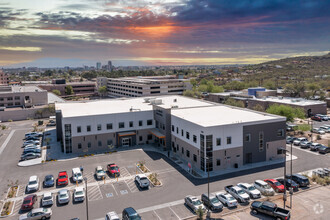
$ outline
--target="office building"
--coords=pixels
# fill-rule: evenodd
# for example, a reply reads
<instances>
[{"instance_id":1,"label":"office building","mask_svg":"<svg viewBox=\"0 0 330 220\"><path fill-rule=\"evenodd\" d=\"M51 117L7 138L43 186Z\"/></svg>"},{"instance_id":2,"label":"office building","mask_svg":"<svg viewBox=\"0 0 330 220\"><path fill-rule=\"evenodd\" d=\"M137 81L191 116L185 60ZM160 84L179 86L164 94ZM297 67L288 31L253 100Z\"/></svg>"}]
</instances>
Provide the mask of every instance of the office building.
<instances>
[{"instance_id":1,"label":"office building","mask_svg":"<svg viewBox=\"0 0 330 220\"><path fill-rule=\"evenodd\" d=\"M251 163L269 161L284 158L281 148L286 148L285 133L286 118L279 116L214 103L180 96L179 95L156 97L102 100L86 102L56 103L57 139L63 143L62 150L66 153L79 153L84 154L88 153L109 151L113 146L121 148L139 145L143 148L144 145L152 145L172 152L171 154L186 163L190 163L193 168L206 172L208 166L210 171L238 167Z\"/></svg>"},{"instance_id":2,"label":"office building","mask_svg":"<svg viewBox=\"0 0 330 220\"><path fill-rule=\"evenodd\" d=\"M97 62L96 65L96 69L99 70L101 69L101 62Z\"/></svg>"},{"instance_id":3,"label":"office building","mask_svg":"<svg viewBox=\"0 0 330 220\"><path fill-rule=\"evenodd\" d=\"M108 61L107 70L111 72L113 70L112 61Z\"/></svg>"},{"instance_id":4,"label":"office building","mask_svg":"<svg viewBox=\"0 0 330 220\"><path fill-rule=\"evenodd\" d=\"M3 72L0 68L0 85L8 85L9 81L8 74Z\"/></svg>"}]
</instances>

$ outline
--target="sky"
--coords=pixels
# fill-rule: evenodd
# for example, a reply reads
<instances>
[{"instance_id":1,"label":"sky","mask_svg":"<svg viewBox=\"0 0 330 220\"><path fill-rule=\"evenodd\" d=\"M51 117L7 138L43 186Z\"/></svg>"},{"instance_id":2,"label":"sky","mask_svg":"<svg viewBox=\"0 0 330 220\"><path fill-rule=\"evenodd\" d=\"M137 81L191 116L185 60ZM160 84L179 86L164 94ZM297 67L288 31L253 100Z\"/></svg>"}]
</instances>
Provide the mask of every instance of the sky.
<instances>
[{"instance_id":1,"label":"sky","mask_svg":"<svg viewBox=\"0 0 330 220\"><path fill-rule=\"evenodd\" d=\"M217 65L240 64L254 64L287 57L310 55L322 55L330 52L330 0L31 0L0 0L0 67L19 67L26 66L53 67L95 65L99 61L105 64L110 59L115 66L144 65Z\"/></svg>"}]
</instances>

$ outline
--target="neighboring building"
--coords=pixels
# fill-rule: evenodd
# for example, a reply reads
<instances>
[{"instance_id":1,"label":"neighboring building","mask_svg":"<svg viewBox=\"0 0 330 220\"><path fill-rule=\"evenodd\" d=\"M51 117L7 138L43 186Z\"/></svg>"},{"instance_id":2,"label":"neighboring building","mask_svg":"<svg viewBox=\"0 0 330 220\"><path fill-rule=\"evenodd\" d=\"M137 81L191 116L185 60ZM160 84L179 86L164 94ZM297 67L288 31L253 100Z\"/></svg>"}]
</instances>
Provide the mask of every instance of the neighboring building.
<instances>
[{"instance_id":1,"label":"neighboring building","mask_svg":"<svg viewBox=\"0 0 330 220\"><path fill-rule=\"evenodd\" d=\"M96 84L93 82L74 82L66 83L64 79L55 79L57 80L52 80L52 84L43 84L39 85L39 87L51 92L54 90L59 90L61 94L61 96L66 96L66 95L65 91L67 86L72 86L74 94L72 95L77 96L91 96L96 94Z\"/></svg>"},{"instance_id":2,"label":"neighboring building","mask_svg":"<svg viewBox=\"0 0 330 220\"><path fill-rule=\"evenodd\" d=\"M0 87L0 107L23 107L27 108L40 105L46 105L48 104L48 100L47 91L39 88L35 86L4 86Z\"/></svg>"},{"instance_id":3,"label":"neighboring building","mask_svg":"<svg viewBox=\"0 0 330 220\"><path fill-rule=\"evenodd\" d=\"M112 78L108 78L108 84L107 88L109 97L136 97L148 96L171 95L181 95L184 91L189 80L176 79L176 76L152 76L150 77L134 77Z\"/></svg>"},{"instance_id":4,"label":"neighboring building","mask_svg":"<svg viewBox=\"0 0 330 220\"><path fill-rule=\"evenodd\" d=\"M0 68L0 85L8 85L9 81L8 74L3 72Z\"/></svg>"},{"instance_id":5,"label":"neighboring building","mask_svg":"<svg viewBox=\"0 0 330 220\"><path fill-rule=\"evenodd\" d=\"M108 61L107 70L111 72L112 72L113 68L112 63L112 61Z\"/></svg>"},{"instance_id":6,"label":"neighboring building","mask_svg":"<svg viewBox=\"0 0 330 220\"><path fill-rule=\"evenodd\" d=\"M96 82L96 89L97 91L100 87L105 86L107 87L108 79L107 77L97 77Z\"/></svg>"},{"instance_id":7,"label":"neighboring building","mask_svg":"<svg viewBox=\"0 0 330 220\"><path fill-rule=\"evenodd\" d=\"M101 69L101 62L97 62L96 65L96 69L99 70Z\"/></svg>"},{"instance_id":8,"label":"neighboring building","mask_svg":"<svg viewBox=\"0 0 330 220\"><path fill-rule=\"evenodd\" d=\"M279 116L214 103L175 95L156 97L106 100L85 102L56 103L57 140L63 142L62 149L65 153L78 153L85 154L91 152L102 152L110 150L111 146L122 147L128 147L137 145L152 144L169 151L184 162L190 163L193 168L206 172L208 166L210 171L238 167L251 163L280 159L285 157L281 149L286 147L285 132L286 118ZM207 157L209 157L209 163L207 163Z\"/></svg>"}]
</instances>

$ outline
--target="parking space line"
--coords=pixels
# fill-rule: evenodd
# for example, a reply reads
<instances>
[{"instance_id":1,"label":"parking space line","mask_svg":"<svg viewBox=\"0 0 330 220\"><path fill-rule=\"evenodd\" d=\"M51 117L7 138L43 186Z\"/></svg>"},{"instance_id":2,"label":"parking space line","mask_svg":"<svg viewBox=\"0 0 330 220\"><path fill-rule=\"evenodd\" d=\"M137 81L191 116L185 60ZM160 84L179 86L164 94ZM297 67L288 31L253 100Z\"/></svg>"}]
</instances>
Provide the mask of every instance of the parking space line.
<instances>
[{"instance_id":1,"label":"parking space line","mask_svg":"<svg viewBox=\"0 0 330 220\"><path fill-rule=\"evenodd\" d=\"M22 200L17 200L19 201L15 201L13 212L13 215L19 214L20 209L22 204Z\"/></svg>"},{"instance_id":2,"label":"parking space line","mask_svg":"<svg viewBox=\"0 0 330 220\"><path fill-rule=\"evenodd\" d=\"M92 186L88 188L88 201L93 201L103 199L103 195L102 194L99 186L98 185L96 186Z\"/></svg>"},{"instance_id":3,"label":"parking space line","mask_svg":"<svg viewBox=\"0 0 330 220\"><path fill-rule=\"evenodd\" d=\"M122 167L121 170L120 176L122 177L126 177L131 176L131 175L128 170L124 167Z\"/></svg>"},{"instance_id":4,"label":"parking space line","mask_svg":"<svg viewBox=\"0 0 330 220\"><path fill-rule=\"evenodd\" d=\"M97 182L96 181L94 177L94 174L95 173L91 172L86 174L83 176L87 178L87 183Z\"/></svg>"},{"instance_id":5,"label":"parking space line","mask_svg":"<svg viewBox=\"0 0 330 220\"><path fill-rule=\"evenodd\" d=\"M177 214L171 207L170 205L169 208L179 220L181 220L181 219Z\"/></svg>"},{"instance_id":6,"label":"parking space line","mask_svg":"<svg viewBox=\"0 0 330 220\"><path fill-rule=\"evenodd\" d=\"M138 191L138 187L137 189L134 179L129 179L131 180L125 180L125 182L131 192L133 193Z\"/></svg>"},{"instance_id":7,"label":"parking space line","mask_svg":"<svg viewBox=\"0 0 330 220\"><path fill-rule=\"evenodd\" d=\"M157 213L156 214L155 210L153 210L154 214L158 217L158 219L162 220L161 219Z\"/></svg>"},{"instance_id":8,"label":"parking space line","mask_svg":"<svg viewBox=\"0 0 330 220\"><path fill-rule=\"evenodd\" d=\"M113 188L117 196L118 196L118 193L115 188L113 184L110 185L113 187Z\"/></svg>"},{"instance_id":9,"label":"parking space line","mask_svg":"<svg viewBox=\"0 0 330 220\"><path fill-rule=\"evenodd\" d=\"M26 186L24 185L19 185L18 188L17 196L15 197L20 197L24 195L25 193Z\"/></svg>"}]
</instances>

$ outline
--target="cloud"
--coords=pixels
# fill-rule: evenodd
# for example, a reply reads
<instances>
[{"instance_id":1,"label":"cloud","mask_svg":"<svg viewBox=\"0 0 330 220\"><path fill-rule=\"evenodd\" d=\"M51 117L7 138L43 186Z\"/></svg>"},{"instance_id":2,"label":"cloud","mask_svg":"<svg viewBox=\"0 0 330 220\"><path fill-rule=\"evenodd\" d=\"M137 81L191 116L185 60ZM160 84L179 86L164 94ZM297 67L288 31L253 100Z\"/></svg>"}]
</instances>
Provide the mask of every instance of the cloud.
<instances>
[{"instance_id":1,"label":"cloud","mask_svg":"<svg viewBox=\"0 0 330 220\"><path fill-rule=\"evenodd\" d=\"M34 52L38 52L42 51L42 48L38 47L6 47L0 46L0 50L18 51L23 51Z\"/></svg>"}]
</instances>

